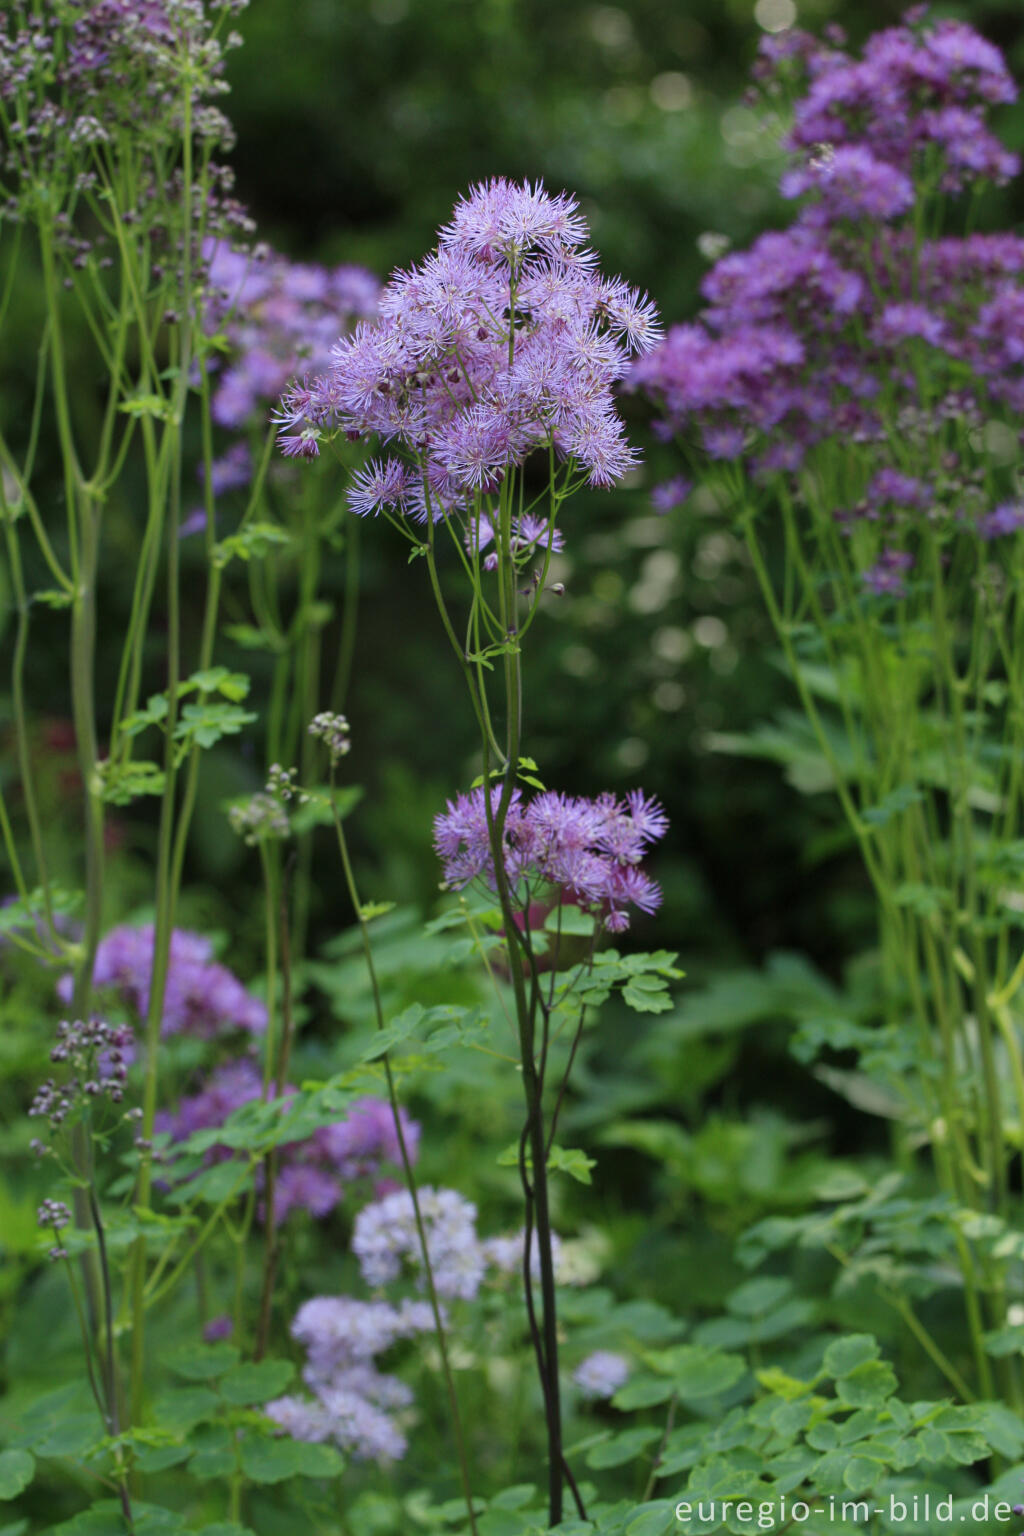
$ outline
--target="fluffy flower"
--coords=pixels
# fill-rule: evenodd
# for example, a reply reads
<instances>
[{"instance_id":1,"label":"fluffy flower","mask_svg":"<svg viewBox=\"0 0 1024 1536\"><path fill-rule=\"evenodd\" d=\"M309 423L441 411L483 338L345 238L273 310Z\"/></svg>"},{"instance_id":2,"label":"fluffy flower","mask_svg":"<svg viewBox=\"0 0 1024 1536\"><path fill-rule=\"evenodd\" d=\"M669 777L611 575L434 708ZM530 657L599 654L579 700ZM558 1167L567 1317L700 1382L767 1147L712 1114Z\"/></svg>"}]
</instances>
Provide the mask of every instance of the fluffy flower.
<instances>
[{"instance_id":1,"label":"fluffy flower","mask_svg":"<svg viewBox=\"0 0 1024 1536\"><path fill-rule=\"evenodd\" d=\"M629 1361L623 1356L610 1351L598 1350L587 1356L573 1372L573 1379L585 1397L596 1400L611 1398L626 1381L630 1373Z\"/></svg>"},{"instance_id":2,"label":"fluffy flower","mask_svg":"<svg viewBox=\"0 0 1024 1536\"><path fill-rule=\"evenodd\" d=\"M434 251L417 267L395 273L383 291L377 323L360 325L336 346L330 367L308 388L301 421L318 429L331 426L388 443L413 472L403 482L396 459L372 466L356 484L350 505L360 514L386 509L420 518L471 508L477 495L489 493L536 449L546 447L584 471L592 485L609 486L636 462L613 406L612 390L634 354L650 349L659 333L652 301L617 278L602 278L585 243L588 227L569 194L550 195L542 186L494 179L461 198ZM283 451L299 453L300 421L295 398L281 405Z\"/></svg>"},{"instance_id":3,"label":"fluffy flower","mask_svg":"<svg viewBox=\"0 0 1024 1536\"><path fill-rule=\"evenodd\" d=\"M302 1441L332 1442L358 1460L399 1460L406 1450L406 1441L391 1414L410 1405L413 1395L399 1378L377 1371L373 1360L398 1343L434 1328L433 1315L428 1304L406 1301L396 1308L384 1302L363 1302L347 1297L316 1297L302 1305L293 1321L291 1333L306 1349L308 1359L302 1375L313 1397L288 1396L268 1403L263 1410L283 1431Z\"/></svg>"},{"instance_id":4,"label":"fluffy flower","mask_svg":"<svg viewBox=\"0 0 1024 1536\"><path fill-rule=\"evenodd\" d=\"M453 1190L436 1190L428 1186L419 1190L419 1201L436 1290L440 1296L470 1299L476 1295L485 1272L486 1262L475 1231L476 1208ZM418 1273L423 1262L411 1195L402 1189L364 1208L355 1219L351 1246L359 1261L361 1271L367 1283L375 1288L398 1278L407 1262Z\"/></svg>"},{"instance_id":5,"label":"fluffy flower","mask_svg":"<svg viewBox=\"0 0 1024 1536\"><path fill-rule=\"evenodd\" d=\"M652 843L663 837L669 823L659 803L634 790L622 801L607 793L594 799L542 792L527 803L515 790L508 808L504 830L505 870L513 887L527 886L523 901L528 903L530 882L559 887L580 905L603 913L606 924L613 932L628 927L628 906L652 913L662 901L658 885L638 867ZM484 790L480 788L449 802L445 812L435 818L435 846L443 862L446 882L458 889L481 877L493 886L494 874ZM502 791L492 788L492 803L496 808Z\"/></svg>"}]
</instances>

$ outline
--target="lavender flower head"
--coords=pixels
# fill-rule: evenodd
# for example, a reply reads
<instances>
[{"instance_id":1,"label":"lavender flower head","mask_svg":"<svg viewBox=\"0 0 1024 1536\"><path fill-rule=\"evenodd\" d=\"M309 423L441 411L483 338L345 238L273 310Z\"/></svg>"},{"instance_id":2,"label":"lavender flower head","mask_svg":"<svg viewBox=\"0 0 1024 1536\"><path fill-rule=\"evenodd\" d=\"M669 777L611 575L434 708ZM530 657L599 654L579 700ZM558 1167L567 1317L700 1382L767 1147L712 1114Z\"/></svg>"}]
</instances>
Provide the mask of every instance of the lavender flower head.
<instances>
[{"instance_id":1,"label":"lavender flower head","mask_svg":"<svg viewBox=\"0 0 1024 1536\"><path fill-rule=\"evenodd\" d=\"M536 886L557 886L579 905L602 915L607 929L617 933L628 928L630 905L646 913L654 912L662 901L659 887L639 866L649 847L667 831L668 820L659 804L636 789L621 800L608 793L591 799L544 791L527 802L516 789L510 803L504 829L505 872L521 906L526 908ZM435 818L435 847L442 860L446 883L458 890L479 879L494 887L494 872L483 787L449 801L445 812ZM502 791L492 788L492 802L496 807Z\"/></svg>"},{"instance_id":2,"label":"lavender flower head","mask_svg":"<svg viewBox=\"0 0 1024 1536\"><path fill-rule=\"evenodd\" d=\"M279 412L282 450L288 454L314 454L321 434L336 429L394 445L395 455L370 465L353 483L349 503L358 514L379 513L422 520L472 508L536 449L547 448L597 486L609 486L636 462L613 403L612 390L633 355L649 349L658 334L655 309L647 298L618 278L603 278L585 244L588 226L569 194L551 195L541 186L494 179L459 200L435 250L418 266L394 274L382 292L380 319L339 342L327 372L284 397Z\"/></svg>"},{"instance_id":3,"label":"lavender flower head","mask_svg":"<svg viewBox=\"0 0 1024 1536\"><path fill-rule=\"evenodd\" d=\"M583 1360L573 1373L573 1380L585 1397L595 1400L610 1399L627 1380L630 1373L629 1361L623 1356L610 1351L597 1350Z\"/></svg>"},{"instance_id":4,"label":"lavender flower head","mask_svg":"<svg viewBox=\"0 0 1024 1536\"><path fill-rule=\"evenodd\" d=\"M228 363L217 379L211 406L214 420L234 432L253 425L264 428L269 408L296 373L323 372L330 364L332 350L340 335L377 314L381 286L373 274L359 266L343 265L332 268L290 261L259 246L248 252L222 241L209 241L204 251L208 300L204 316L207 330L222 334L228 345ZM214 464L214 473L222 482L241 466L236 447Z\"/></svg>"},{"instance_id":5,"label":"lavender flower head","mask_svg":"<svg viewBox=\"0 0 1024 1536\"><path fill-rule=\"evenodd\" d=\"M248 993L240 981L224 966L212 960L212 943L201 935L177 928L172 934L160 1033L167 1035L182 1033L210 1039L235 1029L257 1034L266 1028L266 1007ZM124 924L112 930L99 944L93 971L93 987L112 993L138 1020L144 1020L148 1012L154 957L154 929L151 924L136 928ZM73 980L66 976L58 982L57 993L64 1001L70 1000Z\"/></svg>"},{"instance_id":6,"label":"lavender flower head","mask_svg":"<svg viewBox=\"0 0 1024 1536\"><path fill-rule=\"evenodd\" d=\"M439 1296L469 1299L476 1295L485 1272L486 1260L476 1234L476 1208L453 1190L436 1190L428 1186L419 1190L419 1201L436 1289ZM407 1262L423 1281L420 1243L411 1196L402 1189L364 1208L356 1217L351 1244L367 1284L375 1288L399 1279Z\"/></svg>"},{"instance_id":7,"label":"lavender flower head","mask_svg":"<svg viewBox=\"0 0 1024 1536\"><path fill-rule=\"evenodd\" d=\"M267 1404L264 1411L281 1429L297 1439L318 1442L331 1441L358 1460L396 1461L405 1453L406 1441L391 1414L410 1405L413 1394L396 1376L379 1373L373 1360L400 1342L433 1329L433 1316L428 1303L406 1301L396 1308L385 1302L364 1302L341 1296L313 1298L301 1307L292 1323L292 1335L307 1348L307 1362L302 1375L313 1397L287 1396Z\"/></svg>"},{"instance_id":8,"label":"lavender flower head","mask_svg":"<svg viewBox=\"0 0 1024 1536\"><path fill-rule=\"evenodd\" d=\"M313 1396L292 1395L267 1404L264 1411L287 1433L300 1440L333 1442L357 1459L394 1460L405 1454L406 1440L392 1414L411 1404L411 1392L398 1378L378 1372L375 1360L398 1343L433 1331L435 1322L430 1302L406 1298L395 1305L383 1300L363 1301L348 1296L320 1297L305 1302L292 1322L292 1335L308 1352L302 1378ZM474 1206L453 1190L420 1188L419 1199L437 1295L467 1300L474 1298L488 1269L503 1273L522 1273L525 1233L479 1241ZM352 1242L365 1281L375 1288L400 1280L409 1271L422 1285L421 1253L411 1196L403 1189L371 1202L356 1217ZM531 1258L536 1269L536 1244Z\"/></svg>"}]
</instances>

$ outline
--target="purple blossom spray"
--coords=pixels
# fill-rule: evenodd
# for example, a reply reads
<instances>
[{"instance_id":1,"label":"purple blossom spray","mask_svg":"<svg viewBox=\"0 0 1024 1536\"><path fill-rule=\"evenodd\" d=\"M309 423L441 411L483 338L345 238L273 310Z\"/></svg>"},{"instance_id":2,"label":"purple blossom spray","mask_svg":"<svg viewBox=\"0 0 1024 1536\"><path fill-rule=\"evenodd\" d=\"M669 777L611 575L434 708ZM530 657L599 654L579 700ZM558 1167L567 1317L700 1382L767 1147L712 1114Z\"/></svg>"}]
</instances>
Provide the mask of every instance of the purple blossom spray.
<instances>
[{"instance_id":1,"label":"purple blossom spray","mask_svg":"<svg viewBox=\"0 0 1024 1536\"><path fill-rule=\"evenodd\" d=\"M585 1511L562 1448L556 1300L546 1165L558 1110L548 1119L543 1096L548 1040L534 952L522 902L529 879L562 884L602 913L612 930L623 926L629 904L649 911L657 902L656 886L637 866L644 840L630 810L611 802L584 803L543 796L525 811L519 801L523 721L522 649L548 591L549 572L563 537L557 522L564 503L582 486L609 488L638 463L614 404L614 389L635 357L649 351L660 333L653 304L621 279L602 276L576 200L534 184L493 179L460 198L433 251L418 266L394 274L381 295L380 317L341 341L326 372L289 390L278 409L283 453L311 459L338 433L376 440L380 452L353 481L348 503L357 516L384 516L424 560L444 629L465 679L480 732L485 792L453 802L438 823L438 844L453 884L489 875L499 904L514 995L526 1109L520 1168L526 1210L523 1279L547 1422L550 1520L561 1521L565 1483ZM533 864L525 881L516 839L521 825L531 828ZM658 822L661 814L640 796L636 814ZM539 1259L540 1308L534 1305L533 1244Z\"/></svg>"}]
</instances>

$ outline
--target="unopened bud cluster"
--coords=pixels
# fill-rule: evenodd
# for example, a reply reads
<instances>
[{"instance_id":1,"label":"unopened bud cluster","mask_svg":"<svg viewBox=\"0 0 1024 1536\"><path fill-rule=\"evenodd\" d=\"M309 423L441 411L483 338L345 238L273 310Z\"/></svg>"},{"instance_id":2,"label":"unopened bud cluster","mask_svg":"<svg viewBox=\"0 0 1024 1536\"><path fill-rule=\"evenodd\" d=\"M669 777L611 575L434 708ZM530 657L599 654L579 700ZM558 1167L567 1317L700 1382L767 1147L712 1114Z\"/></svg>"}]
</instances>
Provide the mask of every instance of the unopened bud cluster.
<instances>
[{"instance_id":1,"label":"unopened bud cluster","mask_svg":"<svg viewBox=\"0 0 1024 1536\"><path fill-rule=\"evenodd\" d=\"M37 1224L44 1229L49 1229L56 1235L71 1222L71 1214L67 1205L63 1202L47 1198L42 1203L37 1212ZM48 1256L54 1261L67 1257L67 1251L58 1243L49 1250Z\"/></svg>"},{"instance_id":2,"label":"unopened bud cluster","mask_svg":"<svg viewBox=\"0 0 1024 1536\"><path fill-rule=\"evenodd\" d=\"M308 728L309 735L324 742L330 754L333 764L350 751L351 747L349 723L344 715L327 712L321 712L314 717Z\"/></svg>"},{"instance_id":3,"label":"unopened bud cluster","mask_svg":"<svg viewBox=\"0 0 1024 1536\"><path fill-rule=\"evenodd\" d=\"M290 828L287 804L296 798L301 805L308 798L297 786L297 769L285 769L275 763L270 768L265 789L254 795L243 804L232 807L228 814L231 827L251 846L267 838L283 838L289 836Z\"/></svg>"},{"instance_id":4,"label":"unopened bud cluster","mask_svg":"<svg viewBox=\"0 0 1024 1536\"><path fill-rule=\"evenodd\" d=\"M58 1130L77 1103L105 1099L114 1104L122 1102L132 1046L132 1031L126 1026L113 1026L96 1017L87 1021L61 1021L57 1028L57 1043L50 1052L51 1061L70 1065L72 1075L60 1085L52 1077L41 1084L29 1110L29 1116L47 1119L52 1130Z\"/></svg>"}]
</instances>

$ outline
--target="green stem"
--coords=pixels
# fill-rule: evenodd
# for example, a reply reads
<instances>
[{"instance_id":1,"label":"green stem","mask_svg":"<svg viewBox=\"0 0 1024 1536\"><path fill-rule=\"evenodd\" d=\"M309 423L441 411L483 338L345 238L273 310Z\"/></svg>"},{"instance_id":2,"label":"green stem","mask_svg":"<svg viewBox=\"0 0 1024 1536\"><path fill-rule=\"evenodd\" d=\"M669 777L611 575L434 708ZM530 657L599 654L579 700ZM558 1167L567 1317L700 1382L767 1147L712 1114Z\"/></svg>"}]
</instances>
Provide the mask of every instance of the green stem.
<instances>
[{"instance_id":1,"label":"green stem","mask_svg":"<svg viewBox=\"0 0 1024 1536\"><path fill-rule=\"evenodd\" d=\"M477 1536L476 1517L460 1410L448 1350L446 1332L438 1299L426 1231L420 1204L418 1187L407 1145L389 1055L386 1051L382 1058L391 1110L406 1184L410 1195L427 1288L441 1359L455 1440L464 1500L471 1532ZM371 988L378 1032L385 1031L386 1023L368 924L359 896L342 821L337 809L335 794L335 771L332 763L330 786L334 823L346 888L359 925L364 957Z\"/></svg>"}]
</instances>

